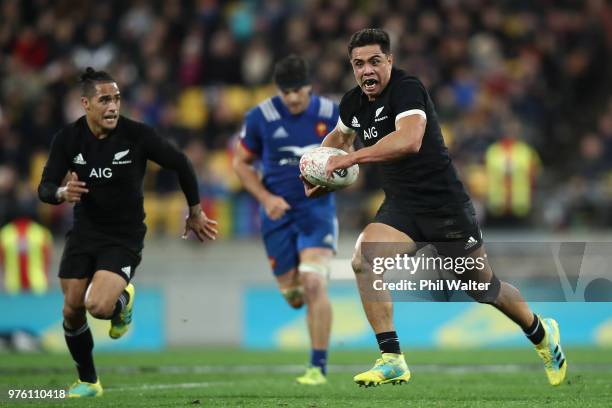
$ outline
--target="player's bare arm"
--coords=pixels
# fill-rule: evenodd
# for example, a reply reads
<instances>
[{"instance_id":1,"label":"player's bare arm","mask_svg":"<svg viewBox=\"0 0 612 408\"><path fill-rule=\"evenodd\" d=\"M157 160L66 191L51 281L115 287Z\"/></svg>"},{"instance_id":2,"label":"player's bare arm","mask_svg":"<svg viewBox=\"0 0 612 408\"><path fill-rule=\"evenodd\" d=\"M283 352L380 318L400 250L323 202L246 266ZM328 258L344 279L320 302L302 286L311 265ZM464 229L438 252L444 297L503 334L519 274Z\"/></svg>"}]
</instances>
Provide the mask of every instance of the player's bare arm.
<instances>
[{"instance_id":1,"label":"player's bare arm","mask_svg":"<svg viewBox=\"0 0 612 408\"><path fill-rule=\"evenodd\" d=\"M355 164L371 163L389 161L399 159L407 155L417 153L420 149L426 125L426 119L416 113L399 119L396 123L396 130L373 145L348 154L344 156L333 156L327 161L326 172L329 176L337 169L347 168Z\"/></svg>"},{"instance_id":2,"label":"player's bare arm","mask_svg":"<svg viewBox=\"0 0 612 408\"><path fill-rule=\"evenodd\" d=\"M340 128L340 126L337 126L326 136L321 144L322 147L332 147L336 148L341 149L349 153L354 150L353 146L356 135L356 133L349 128L343 132Z\"/></svg>"},{"instance_id":3,"label":"player's bare arm","mask_svg":"<svg viewBox=\"0 0 612 408\"><path fill-rule=\"evenodd\" d=\"M265 188L257 171L253 166L254 161L258 158L256 155L250 152L238 141L233 161L233 167L241 182L245 189L254 196L263 207L268 217L273 220L279 219L291 208L284 198L273 194Z\"/></svg>"}]
</instances>

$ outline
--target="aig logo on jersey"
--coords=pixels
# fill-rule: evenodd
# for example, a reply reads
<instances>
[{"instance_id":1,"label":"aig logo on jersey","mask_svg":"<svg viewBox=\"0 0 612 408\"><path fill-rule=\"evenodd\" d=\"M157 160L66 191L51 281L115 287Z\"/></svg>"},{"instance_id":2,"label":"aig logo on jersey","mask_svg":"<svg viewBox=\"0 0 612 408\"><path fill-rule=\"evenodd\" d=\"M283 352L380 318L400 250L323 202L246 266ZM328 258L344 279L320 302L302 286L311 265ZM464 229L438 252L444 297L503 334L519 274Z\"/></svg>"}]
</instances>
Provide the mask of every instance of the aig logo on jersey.
<instances>
[{"instance_id":1,"label":"aig logo on jersey","mask_svg":"<svg viewBox=\"0 0 612 408\"><path fill-rule=\"evenodd\" d=\"M364 140L369 140L375 138L377 138L378 134L376 127L373 126L368 129L364 129L363 132Z\"/></svg>"},{"instance_id":2,"label":"aig logo on jersey","mask_svg":"<svg viewBox=\"0 0 612 408\"><path fill-rule=\"evenodd\" d=\"M91 178L97 178L99 179L104 178L108 179L112 178L112 169L110 168L92 168L90 173L89 176Z\"/></svg>"}]
</instances>

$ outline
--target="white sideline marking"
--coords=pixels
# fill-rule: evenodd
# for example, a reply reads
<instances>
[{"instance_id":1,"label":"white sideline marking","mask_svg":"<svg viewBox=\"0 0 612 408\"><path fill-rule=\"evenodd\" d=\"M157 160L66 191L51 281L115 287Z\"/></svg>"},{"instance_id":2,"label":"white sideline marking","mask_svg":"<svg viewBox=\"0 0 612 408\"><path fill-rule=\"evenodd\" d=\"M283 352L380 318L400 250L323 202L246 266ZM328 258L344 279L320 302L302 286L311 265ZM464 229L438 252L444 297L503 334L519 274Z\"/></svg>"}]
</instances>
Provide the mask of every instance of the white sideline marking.
<instances>
[{"instance_id":1,"label":"white sideline marking","mask_svg":"<svg viewBox=\"0 0 612 408\"><path fill-rule=\"evenodd\" d=\"M99 370L108 373L133 373L152 372L168 374L262 374L266 373L289 374L298 374L303 372L306 366L294 364L282 364L280 365L237 365L223 366L217 365L163 366L148 368L144 370L139 367L122 366ZM500 364L466 365L415 364L408 364L412 372L460 374L469 373L509 373L543 371L543 366L539 363L531 364ZM359 364L333 364L328 366L331 373L355 373L369 369L372 366ZM572 372L585 371L612 371L612 366L608 364L572 364ZM218 384L216 381L209 384Z\"/></svg>"},{"instance_id":2,"label":"white sideline marking","mask_svg":"<svg viewBox=\"0 0 612 408\"><path fill-rule=\"evenodd\" d=\"M205 388L213 386L235 386L237 382L220 381L218 382L200 382L178 383L154 384L143 384L139 386L123 387L115 387L105 388L103 392L137 391L148 391L174 389L186 389ZM590 379L588 383L595 384L607 384L607 379ZM256 382L261 383L268 380L263 379L251 379L246 382ZM246 381L241 379L240 383L244 383ZM457 373L457 371L447 371L450 373L452 372ZM272 382L277 382L277 380L269 380ZM507 370L504 372L515 371L513 370ZM519 368L523 369L526 367L522 366ZM496 366L488 366L488 368L494 367Z\"/></svg>"},{"instance_id":3,"label":"white sideline marking","mask_svg":"<svg viewBox=\"0 0 612 408\"><path fill-rule=\"evenodd\" d=\"M212 385L229 384L225 382L193 382L191 383L160 384L144 384L140 386L126 387L119 387L105 388L103 392L126 391L141 391L154 390L175 389L179 388L181 389L200 388L204 388Z\"/></svg>"},{"instance_id":4,"label":"white sideline marking","mask_svg":"<svg viewBox=\"0 0 612 408\"><path fill-rule=\"evenodd\" d=\"M290 364L268 365L255 364L251 365L174 365L152 366L118 366L100 367L99 372L106 374L148 374L153 373L176 374L272 374L296 374L304 372L306 365ZM511 364L415 364L408 364L412 372L457 374L472 373L500 373L533 372L544 371L541 363L535 362L533 363ZM9 369L0 368L0 377L7 374L18 375L25 373L33 373L38 374L72 372L72 369L64 368L41 367L37 368ZM572 363L571 368L572 373L589 371L602 372L612 372L612 363ZM333 364L328 366L331 373L355 373L369 369L370 365L358 364ZM189 383L204 386L200 384L221 384L218 382L210 382L206 383Z\"/></svg>"},{"instance_id":5,"label":"white sideline marking","mask_svg":"<svg viewBox=\"0 0 612 408\"><path fill-rule=\"evenodd\" d=\"M224 366L206 365L199 366L163 366L159 367L159 372L167 374L181 374L190 373L199 374L222 373L248 374L257 373L275 373L296 374L304 371L306 365L279 365L275 366L259 365ZM516 364L492 365L438 365L434 364L418 365L412 365L409 366L413 372L435 372L456 374L461 373L473 373L516 372L538 370L542 369L541 365L520 365ZM330 372L335 373L355 372L364 371L370 368L370 366L354 364L338 365L333 364L328 366Z\"/></svg>"}]
</instances>

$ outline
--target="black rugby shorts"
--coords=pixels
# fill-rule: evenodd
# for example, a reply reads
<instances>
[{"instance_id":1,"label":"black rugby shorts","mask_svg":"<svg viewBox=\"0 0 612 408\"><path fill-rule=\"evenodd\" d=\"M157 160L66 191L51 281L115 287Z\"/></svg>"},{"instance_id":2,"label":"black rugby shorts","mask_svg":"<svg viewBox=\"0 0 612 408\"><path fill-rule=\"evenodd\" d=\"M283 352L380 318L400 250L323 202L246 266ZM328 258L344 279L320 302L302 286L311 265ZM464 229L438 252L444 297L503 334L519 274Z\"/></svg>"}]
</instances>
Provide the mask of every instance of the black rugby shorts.
<instances>
[{"instance_id":1,"label":"black rugby shorts","mask_svg":"<svg viewBox=\"0 0 612 408\"><path fill-rule=\"evenodd\" d=\"M408 210L405 203L399 200L386 198L375 216L375 222L386 224L406 234L421 248L429 244L434 245L440 255L450 257L464 257L481 247L483 242L481 230L477 221L475 211L471 202L449 206L436 210L420 212Z\"/></svg>"},{"instance_id":2,"label":"black rugby shorts","mask_svg":"<svg viewBox=\"0 0 612 408\"><path fill-rule=\"evenodd\" d=\"M87 278L91 279L97 270L107 270L119 274L129 283L133 277L136 269L140 263L144 244L144 232L133 233L129 234L121 233L114 234L105 232L95 231L82 232L72 230L66 236L66 242L60 265L58 277L66 279L74 278L78 279Z\"/></svg>"}]
</instances>

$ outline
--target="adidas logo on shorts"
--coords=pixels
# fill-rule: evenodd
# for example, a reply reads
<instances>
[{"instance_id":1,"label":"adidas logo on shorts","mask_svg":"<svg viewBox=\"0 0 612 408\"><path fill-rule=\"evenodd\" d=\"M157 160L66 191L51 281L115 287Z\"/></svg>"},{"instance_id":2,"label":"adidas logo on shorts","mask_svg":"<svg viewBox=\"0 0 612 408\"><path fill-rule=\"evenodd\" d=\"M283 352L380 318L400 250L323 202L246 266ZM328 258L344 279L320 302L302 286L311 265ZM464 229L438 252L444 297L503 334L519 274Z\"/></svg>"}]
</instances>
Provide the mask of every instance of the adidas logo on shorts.
<instances>
[{"instance_id":1,"label":"adidas logo on shorts","mask_svg":"<svg viewBox=\"0 0 612 408\"><path fill-rule=\"evenodd\" d=\"M131 276L131 266L126 266L121 268L121 270L129 279Z\"/></svg>"},{"instance_id":2,"label":"adidas logo on shorts","mask_svg":"<svg viewBox=\"0 0 612 408\"><path fill-rule=\"evenodd\" d=\"M470 236L464 248L466 250L478 244L478 242L474 237Z\"/></svg>"}]
</instances>

